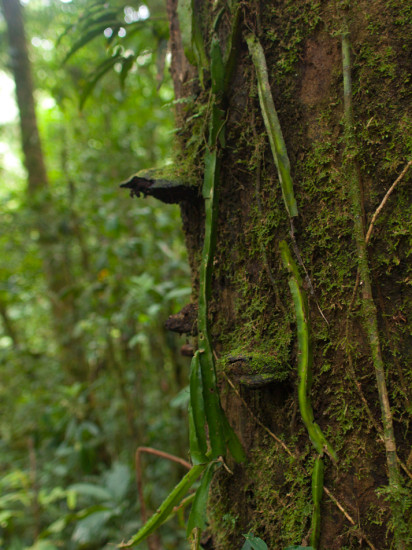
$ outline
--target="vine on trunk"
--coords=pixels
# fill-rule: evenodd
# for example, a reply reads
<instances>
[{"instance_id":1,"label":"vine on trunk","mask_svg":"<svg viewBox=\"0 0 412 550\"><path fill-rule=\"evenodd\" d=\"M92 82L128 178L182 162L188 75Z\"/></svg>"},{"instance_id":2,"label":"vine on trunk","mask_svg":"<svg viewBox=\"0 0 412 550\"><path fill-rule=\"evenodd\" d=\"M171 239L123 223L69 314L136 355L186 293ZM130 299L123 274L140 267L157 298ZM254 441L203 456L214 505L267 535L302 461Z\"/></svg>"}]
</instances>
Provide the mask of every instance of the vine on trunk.
<instances>
[{"instance_id":1,"label":"vine on trunk","mask_svg":"<svg viewBox=\"0 0 412 550\"><path fill-rule=\"evenodd\" d=\"M393 491L392 500L392 511L395 521L395 537L398 550L402 550L407 547L402 536L396 527L402 524L402 513L399 505L396 501L395 494L400 488L400 474L398 465L393 422L385 376L385 372L380 343L376 306L373 299L370 271L368 263L367 250L367 243L362 218L362 197L361 186L356 165L357 148L354 131L352 96L351 59L351 48L348 29L342 34L342 56L344 99L344 121L346 153L346 161L349 175L348 182L353 214L355 240L356 240L359 276L362 283L362 315L369 342L376 380L383 424L383 436L385 445L390 489Z\"/></svg>"},{"instance_id":2,"label":"vine on trunk","mask_svg":"<svg viewBox=\"0 0 412 550\"><path fill-rule=\"evenodd\" d=\"M312 443L318 454L314 466L312 474L312 492L313 506L311 530L311 545L316 550L319 544L321 523L320 506L323 489L323 479L324 465L322 457L325 451L334 462L338 461L336 453L325 437L319 425L315 423L310 397L312 373L312 346L308 302L298 268L292 257L289 247L285 241L281 241L279 245L283 262L290 274L289 284L294 304L297 323L299 354L298 365L298 397L300 413ZM293 190L293 183L290 171L290 164L285 143L270 88L266 61L263 49L257 37L253 35L249 35L247 42L257 75L258 92L261 109L273 156L277 169L285 206L291 225L291 236L294 249L300 263L302 263L294 236L292 218L298 216L298 212Z\"/></svg>"},{"instance_id":3,"label":"vine on trunk","mask_svg":"<svg viewBox=\"0 0 412 550\"><path fill-rule=\"evenodd\" d=\"M203 476L193 502L187 525L187 535L192 538L192 549L199 549L201 531L206 527L206 508L209 489L215 469L223 463L227 447L237 463L246 459L243 449L222 408L218 391L213 348L209 329L208 312L211 293L211 284L218 212L218 199L221 155L225 145L225 135L226 113L223 107L225 90L228 85L234 65L233 49L237 39L239 16L236 10L227 53L224 61L217 35L213 36L210 50L211 108L208 142L204 160L204 178L202 192L205 208L205 230L200 272L198 311L198 348L191 362L189 417L189 437L191 458L194 465L168 496L156 512L128 542L119 546L123 548L135 546L144 540L169 518L175 508L198 478ZM192 34L186 45L186 54L193 46L198 53L204 48L200 41L198 20L192 2L185 6L191 11L190 15ZM203 55L194 55L193 60L198 64L200 76L209 66L209 60L205 60ZM220 17L218 13L213 28L217 27ZM208 426L209 442L208 446L206 433L206 425Z\"/></svg>"},{"instance_id":4,"label":"vine on trunk","mask_svg":"<svg viewBox=\"0 0 412 550\"><path fill-rule=\"evenodd\" d=\"M283 261L290 274L289 284L294 304L297 324L298 342L298 395L299 407L302 419L308 432L309 437L318 455L316 459L312 473L312 492L313 506L311 530L311 545L316 550L319 546L321 521L320 506L323 490L324 465L322 457L325 452L335 463L338 459L333 448L327 440L318 424L314 420L314 416L310 396L312 376L312 346L308 304L306 293L297 266L285 241L281 241L279 245Z\"/></svg>"}]
</instances>

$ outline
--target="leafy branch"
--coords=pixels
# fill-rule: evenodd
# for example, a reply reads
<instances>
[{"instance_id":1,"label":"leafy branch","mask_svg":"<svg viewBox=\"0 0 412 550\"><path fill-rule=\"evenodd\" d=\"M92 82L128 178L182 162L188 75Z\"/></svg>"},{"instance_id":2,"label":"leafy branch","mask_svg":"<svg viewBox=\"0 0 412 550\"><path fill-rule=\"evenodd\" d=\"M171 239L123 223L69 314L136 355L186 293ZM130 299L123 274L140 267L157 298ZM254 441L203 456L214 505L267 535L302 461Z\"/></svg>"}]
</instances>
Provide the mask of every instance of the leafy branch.
<instances>
[{"instance_id":1,"label":"leafy branch","mask_svg":"<svg viewBox=\"0 0 412 550\"><path fill-rule=\"evenodd\" d=\"M103 76L116 66L119 66L119 80L122 90L127 76L136 66L136 61L139 56L152 50L157 50L158 62L158 72L163 73L164 64L167 48L168 29L165 18L150 16L128 22L123 13L124 7L112 8L106 3L96 2L73 24L68 25L57 41L57 46L68 35L75 33L79 36L63 59L62 64L66 64L76 53L97 38L104 38L109 57L100 63L87 75L85 84L81 92L79 106L81 110L87 99ZM149 30L150 36L142 39L130 45L125 46L128 40L137 33L141 33ZM161 83L162 75L158 74L158 79ZM151 40L152 45L147 47ZM106 35L104 31L110 31Z\"/></svg>"},{"instance_id":2,"label":"leafy branch","mask_svg":"<svg viewBox=\"0 0 412 550\"><path fill-rule=\"evenodd\" d=\"M174 511L176 503L180 502L195 482L202 474L206 468L206 464L194 465L189 472L185 475L163 502L159 508L136 534L127 542L119 545L120 548L127 548L135 546L144 540L165 522Z\"/></svg>"}]
</instances>

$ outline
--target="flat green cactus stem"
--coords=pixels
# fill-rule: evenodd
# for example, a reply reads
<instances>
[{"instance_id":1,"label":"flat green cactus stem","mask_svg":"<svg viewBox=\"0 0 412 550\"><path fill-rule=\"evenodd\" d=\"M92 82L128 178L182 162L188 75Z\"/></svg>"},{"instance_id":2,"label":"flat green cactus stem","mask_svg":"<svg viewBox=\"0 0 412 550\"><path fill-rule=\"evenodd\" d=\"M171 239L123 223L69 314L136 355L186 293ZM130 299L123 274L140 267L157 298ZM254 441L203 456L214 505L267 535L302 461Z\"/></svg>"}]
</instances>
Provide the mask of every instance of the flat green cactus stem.
<instances>
[{"instance_id":1,"label":"flat green cactus stem","mask_svg":"<svg viewBox=\"0 0 412 550\"><path fill-rule=\"evenodd\" d=\"M290 218L297 216L298 212L293 189L293 183L290 171L290 164L281 128L270 87L266 61L263 49L257 37L253 35L248 35L247 40L248 48L254 64L257 76L259 100L266 129L269 139L275 163L277 168L284 201L286 209Z\"/></svg>"},{"instance_id":2,"label":"flat green cactus stem","mask_svg":"<svg viewBox=\"0 0 412 550\"><path fill-rule=\"evenodd\" d=\"M313 411L310 398L310 392L312 380L312 365L313 361L310 322L307 298L299 272L286 241L281 241L279 245L284 264L290 274L289 284L294 304L297 324L298 340L298 397L301 416L307 430L312 443L319 454L327 453L335 463L337 460L337 456L333 448L327 440L318 424L315 423Z\"/></svg>"},{"instance_id":3,"label":"flat green cactus stem","mask_svg":"<svg viewBox=\"0 0 412 550\"><path fill-rule=\"evenodd\" d=\"M324 463L322 458L318 456L315 461L312 474L312 493L313 507L311 527L311 546L316 550L319 546L321 519L320 507L323 493L324 479Z\"/></svg>"},{"instance_id":4,"label":"flat green cactus stem","mask_svg":"<svg viewBox=\"0 0 412 550\"><path fill-rule=\"evenodd\" d=\"M187 473L163 502L155 513L131 539L128 542L119 544L119 548L129 548L135 546L144 540L166 521L172 513L175 507L182 499L196 480L202 475L207 465L206 464L194 465L191 470Z\"/></svg>"},{"instance_id":5,"label":"flat green cactus stem","mask_svg":"<svg viewBox=\"0 0 412 550\"><path fill-rule=\"evenodd\" d=\"M321 429L314 419L310 393L312 378L312 365L313 361L311 335L311 330L307 297L297 266L292 256L286 241L281 241L279 245L283 262L290 275L289 284L294 304L297 324L298 342L298 398L301 417L313 445L319 455L316 459L312 475L312 495L313 501L311 545L316 550L319 544L321 519L320 510L320 505L323 489L323 474L324 466L321 458L324 452L336 463L337 456L333 448L324 435Z\"/></svg>"}]
</instances>

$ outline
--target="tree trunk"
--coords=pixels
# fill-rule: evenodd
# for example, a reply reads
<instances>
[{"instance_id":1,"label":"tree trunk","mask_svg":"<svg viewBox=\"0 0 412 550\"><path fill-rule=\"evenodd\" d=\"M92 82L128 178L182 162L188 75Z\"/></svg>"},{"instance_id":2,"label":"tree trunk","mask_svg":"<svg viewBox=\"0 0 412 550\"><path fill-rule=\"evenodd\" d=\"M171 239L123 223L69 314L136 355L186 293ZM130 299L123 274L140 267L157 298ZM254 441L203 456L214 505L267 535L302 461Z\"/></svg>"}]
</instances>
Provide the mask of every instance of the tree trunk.
<instances>
[{"instance_id":1,"label":"tree trunk","mask_svg":"<svg viewBox=\"0 0 412 550\"><path fill-rule=\"evenodd\" d=\"M223 406L248 455L246 464L230 464L233 476L221 469L213 484L209 518L214 549L241 548L244 534L250 531L264 540L270 549L312 545L330 550L345 548L405 548L412 537L407 491L411 468L409 415L411 390L406 309L409 298L407 169L378 216L368 246L364 239L373 215L392 183L407 165L407 3L378 0L344 4L335 1L217 2L185 2L187 11L194 4L193 26L198 22L206 53L216 40L223 52L232 50L234 69L221 103L225 109L226 143L220 150L221 167L219 208L209 318ZM187 28L183 27L183 36L193 65L184 57L176 0L168 0L172 53L172 70L178 102L179 157L190 181L200 189L209 115L218 94L212 87L209 70L202 62L198 44L187 44ZM280 161L274 159L267 115L262 114L262 96L273 97L291 167L297 215L288 206L288 194L279 182ZM315 448L302 419L301 384L302 326L313 349L313 383L304 390L316 422L337 454ZM194 206L183 202L181 208L193 277L193 301L197 299L204 218ZM320 542L313 538L315 498L311 490L311 472L319 453L325 465L324 491L320 507ZM252 34L263 46L270 88L258 82L265 70L252 58ZM285 240L304 282L299 286L278 247ZM308 310L299 321L296 296L308 296ZM354 60L342 67L342 35ZM239 4L239 34L231 33ZM182 27L191 20L179 11ZM353 80L350 88L343 72ZM350 107L354 116L345 117Z\"/></svg>"},{"instance_id":2,"label":"tree trunk","mask_svg":"<svg viewBox=\"0 0 412 550\"><path fill-rule=\"evenodd\" d=\"M34 90L29 55L25 33L22 10L19 0L2 0L3 11L6 22L10 49L11 66L14 78L19 112L24 159L28 178L27 193L33 212L35 226L39 233L39 241L53 317L53 325L60 350L60 356L63 368L73 379L86 380L88 376L86 362L81 343L72 333L77 320L73 291L74 283L71 271L70 253L62 244L62 236L59 230L59 221L53 207L53 197L51 196L35 111Z\"/></svg>"},{"instance_id":3,"label":"tree trunk","mask_svg":"<svg viewBox=\"0 0 412 550\"><path fill-rule=\"evenodd\" d=\"M20 3L18 0L2 0L4 17L6 19L10 49L10 61L15 81L17 101L20 117L23 153L28 176L28 193L33 193L37 190L47 188L48 181L37 124L33 93L33 85L28 52Z\"/></svg>"}]
</instances>

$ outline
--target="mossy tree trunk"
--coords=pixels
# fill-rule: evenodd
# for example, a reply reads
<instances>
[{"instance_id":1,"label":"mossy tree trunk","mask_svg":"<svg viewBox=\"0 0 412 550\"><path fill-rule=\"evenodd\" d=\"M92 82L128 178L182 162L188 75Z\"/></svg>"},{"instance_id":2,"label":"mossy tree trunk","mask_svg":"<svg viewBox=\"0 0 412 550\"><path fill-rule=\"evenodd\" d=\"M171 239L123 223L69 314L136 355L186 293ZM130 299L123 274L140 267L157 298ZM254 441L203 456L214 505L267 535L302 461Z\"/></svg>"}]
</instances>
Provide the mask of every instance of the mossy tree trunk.
<instances>
[{"instance_id":1,"label":"mossy tree trunk","mask_svg":"<svg viewBox=\"0 0 412 550\"><path fill-rule=\"evenodd\" d=\"M193 21L198 21L207 53L214 32L224 52L236 10L240 6L239 38L236 44L235 69L226 93L226 143L222 153L219 213L209 318L224 408L248 455L247 465L233 465L233 476L222 470L214 482L210 510L210 533L215 549L241 548L242 534L250 531L264 539L271 550L300 544L309 546L312 505L310 474L316 455L300 417L296 387L298 352L295 311L278 245L285 239L292 250L308 293L313 351L313 381L310 395L315 419L339 455L336 464L326 458L325 489L321 506L321 535L319 548L406 548L411 541L410 504L411 437L410 418L411 382L407 303L411 296L408 266L408 171L403 175L377 219L362 265L358 285L359 231L365 235L373 215L389 188L408 163L407 106L408 6L406 0L347 3L338 1L216 2L201 0L185 4L194 6ZM194 184L200 187L211 97L208 71L190 64L184 56L176 0L168 0L173 59L172 71L177 99L179 157ZM245 39L252 32L263 46L271 89L289 157L298 211L293 236L258 97L256 73ZM204 220L195 206L182 203L182 215L192 269L194 302L200 288L198 275ZM350 32L353 122L350 149L345 140L344 93L341 40L347 25ZM384 375L394 437L388 444L386 412L381 410L374 356L375 336L382 355L379 373ZM361 188L361 210L354 206L350 187L354 169ZM399 482L388 483L388 463L396 469ZM373 337L369 328L371 310L378 325ZM364 267L369 270L369 292L365 292Z\"/></svg>"}]
</instances>

